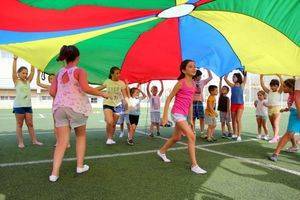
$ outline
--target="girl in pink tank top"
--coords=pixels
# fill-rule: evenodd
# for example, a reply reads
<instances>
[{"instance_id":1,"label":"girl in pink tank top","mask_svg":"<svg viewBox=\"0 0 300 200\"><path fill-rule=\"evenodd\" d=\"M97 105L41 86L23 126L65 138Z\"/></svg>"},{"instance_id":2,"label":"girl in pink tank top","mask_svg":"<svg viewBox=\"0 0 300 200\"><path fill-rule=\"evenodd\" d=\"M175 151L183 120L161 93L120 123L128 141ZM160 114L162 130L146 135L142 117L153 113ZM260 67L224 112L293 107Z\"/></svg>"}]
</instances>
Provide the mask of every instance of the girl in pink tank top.
<instances>
[{"instance_id":1,"label":"girl in pink tank top","mask_svg":"<svg viewBox=\"0 0 300 200\"><path fill-rule=\"evenodd\" d=\"M89 166L83 164L86 147L86 124L87 118L92 109L86 93L97 96L107 97L107 94L100 92L98 89L90 87L87 80L87 73L82 69L77 67L79 60L79 51L74 45L66 46L64 45L61 49L57 61L66 61L66 66L61 69L51 84L50 91L50 95L54 97L53 108L53 114L55 121L55 125L57 132L57 145L54 152L53 165L52 173L49 177L49 181L56 182L59 176L59 171L64 155L64 154L69 142L70 128L74 128L76 134L77 166L76 173L82 173L89 170Z\"/></svg>"},{"instance_id":2,"label":"girl in pink tank top","mask_svg":"<svg viewBox=\"0 0 300 200\"><path fill-rule=\"evenodd\" d=\"M188 149L190 157L191 163L191 169L194 173L199 174L204 174L207 172L199 167L196 159L195 144L195 135L193 131L193 108L192 104L195 91L195 85L192 77L196 74L195 62L191 60L184 60L180 66L180 70L181 74L178 78L178 82L177 83L168 97L165 104L163 115L162 124L165 125L168 120L168 110L170 103L175 95L175 101L173 107L171 111L171 115L175 123L175 128L172 135L160 150L157 151L158 156L165 162L171 162L166 156L167 150L171 147L178 141L181 139L181 135L185 135L188 139Z\"/></svg>"}]
</instances>

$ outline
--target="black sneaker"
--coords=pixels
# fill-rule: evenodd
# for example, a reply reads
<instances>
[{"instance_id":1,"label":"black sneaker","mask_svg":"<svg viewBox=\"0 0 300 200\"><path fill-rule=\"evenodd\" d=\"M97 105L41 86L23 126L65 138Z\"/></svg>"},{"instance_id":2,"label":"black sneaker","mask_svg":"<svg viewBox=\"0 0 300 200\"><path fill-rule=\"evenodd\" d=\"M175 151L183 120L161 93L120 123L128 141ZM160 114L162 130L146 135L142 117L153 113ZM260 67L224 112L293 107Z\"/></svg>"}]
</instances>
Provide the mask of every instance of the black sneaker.
<instances>
[{"instance_id":1,"label":"black sneaker","mask_svg":"<svg viewBox=\"0 0 300 200\"><path fill-rule=\"evenodd\" d=\"M273 156L269 156L268 159L274 162L276 162L278 159L278 155L274 154L271 155Z\"/></svg>"},{"instance_id":2,"label":"black sneaker","mask_svg":"<svg viewBox=\"0 0 300 200\"><path fill-rule=\"evenodd\" d=\"M160 136L160 132L158 130L157 132L157 136Z\"/></svg>"},{"instance_id":3,"label":"black sneaker","mask_svg":"<svg viewBox=\"0 0 300 200\"><path fill-rule=\"evenodd\" d=\"M133 146L134 144L133 139L129 139L131 140L127 140L127 144Z\"/></svg>"},{"instance_id":4,"label":"black sneaker","mask_svg":"<svg viewBox=\"0 0 300 200\"><path fill-rule=\"evenodd\" d=\"M149 137L153 137L152 138L155 136L153 135L155 134L151 133L150 132Z\"/></svg>"},{"instance_id":5,"label":"black sneaker","mask_svg":"<svg viewBox=\"0 0 300 200\"><path fill-rule=\"evenodd\" d=\"M227 138L228 136L228 134L222 133L222 138Z\"/></svg>"},{"instance_id":6,"label":"black sneaker","mask_svg":"<svg viewBox=\"0 0 300 200\"><path fill-rule=\"evenodd\" d=\"M233 137L232 136L232 133L228 133L227 136L229 138Z\"/></svg>"}]
</instances>

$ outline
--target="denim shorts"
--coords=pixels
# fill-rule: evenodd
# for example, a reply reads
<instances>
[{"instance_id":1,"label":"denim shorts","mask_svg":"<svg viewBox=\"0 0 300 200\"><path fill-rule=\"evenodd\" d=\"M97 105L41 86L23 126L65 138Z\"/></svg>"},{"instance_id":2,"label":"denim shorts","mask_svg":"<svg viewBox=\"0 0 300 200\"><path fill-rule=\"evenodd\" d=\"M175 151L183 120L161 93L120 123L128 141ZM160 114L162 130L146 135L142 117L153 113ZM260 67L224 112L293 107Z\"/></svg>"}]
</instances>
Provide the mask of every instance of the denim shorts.
<instances>
[{"instance_id":1,"label":"denim shorts","mask_svg":"<svg viewBox=\"0 0 300 200\"><path fill-rule=\"evenodd\" d=\"M17 108L13 108L13 113L18 114L20 114L33 113L32 108L33 107L15 107Z\"/></svg>"},{"instance_id":2,"label":"denim shorts","mask_svg":"<svg viewBox=\"0 0 300 200\"><path fill-rule=\"evenodd\" d=\"M123 113L123 107L121 103L120 105L119 105L115 107L108 105L103 105L103 111L104 109L108 109L112 110L112 112L119 115Z\"/></svg>"}]
</instances>

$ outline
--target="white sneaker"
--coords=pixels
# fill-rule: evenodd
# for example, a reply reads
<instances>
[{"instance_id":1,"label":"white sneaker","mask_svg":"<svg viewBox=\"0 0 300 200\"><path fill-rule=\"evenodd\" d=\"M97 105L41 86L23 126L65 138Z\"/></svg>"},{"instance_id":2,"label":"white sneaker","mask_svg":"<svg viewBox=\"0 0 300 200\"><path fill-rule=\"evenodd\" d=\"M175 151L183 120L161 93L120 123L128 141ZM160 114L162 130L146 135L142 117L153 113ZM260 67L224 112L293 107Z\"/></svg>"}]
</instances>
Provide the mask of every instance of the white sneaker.
<instances>
[{"instance_id":1,"label":"white sneaker","mask_svg":"<svg viewBox=\"0 0 300 200\"><path fill-rule=\"evenodd\" d=\"M107 139L106 144L109 145L116 144L116 142L115 141L111 139Z\"/></svg>"},{"instance_id":2,"label":"white sneaker","mask_svg":"<svg viewBox=\"0 0 300 200\"><path fill-rule=\"evenodd\" d=\"M238 136L237 139L238 142L241 142L242 140L240 136Z\"/></svg>"},{"instance_id":3,"label":"white sneaker","mask_svg":"<svg viewBox=\"0 0 300 200\"><path fill-rule=\"evenodd\" d=\"M256 138L258 139L262 139L264 137L262 136L259 134L259 136L258 134Z\"/></svg>"},{"instance_id":4,"label":"white sneaker","mask_svg":"<svg viewBox=\"0 0 300 200\"><path fill-rule=\"evenodd\" d=\"M191 171L197 174L205 174L208 172L206 171L198 166L199 165L195 165L197 166L191 167Z\"/></svg>"},{"instance_id":5,"label":"white sneaker","mask_svg":"<svg viewBox=\"0 0 300 200\"><path fill-rule=\"evenodd\" d=\"M51 175L49 177L49 181L52 182L56 182L58 180L59 176Z\"/></svg>"},{"instance_id":6,"label":"white sneaker","mask_svg":"<svg viewBox=\"0 0 300 200\"><path fill-rule=\"evenodd\" d=\"M157 154L163 161L169 163L167 162L171 162L171 160L169 160L166 156L166 154L162 154L158 149Z\"/></svg>"},{"instance_id":7,"label":"white sneaker","mask_svg":"<svg viewBox=\"0 0 300 200\"><path fill-rule=\"evenodd\" d=\"M119 138L122 138L124 136L124 132L122 131L120 131L119 136Z\"/></svg>"},{"instance_id":8,"label":"white sneaker","mask_svg":"<svg viewBox=\"0 0 300 200\"><path fill-rule=\"evenodd\" d=\"M78 174L83 173L89 170L89 166L87 165L83 165L83 168L81 168L77 167L76 170L76 171Z\"/></svg>"},{"instance_id":9,"label":"white sneaker","mask_svg":"<svg viewBox=\"0 0 300 200\"><path fill-rule=\"evenodd\" d=\"M233 140L234 139L238 137L237 135L232 135Z\"/></svg>"},{"instance_id":10,"label":"white sneaker","mask_svg":"<svg viewBox=\"0 0 300 200\"><path fill-rule=\"evenodd\" d=\"M269 136L268 135L264 135L263 138L265 140L269 140Z\"/></svg>"}]
</instances>

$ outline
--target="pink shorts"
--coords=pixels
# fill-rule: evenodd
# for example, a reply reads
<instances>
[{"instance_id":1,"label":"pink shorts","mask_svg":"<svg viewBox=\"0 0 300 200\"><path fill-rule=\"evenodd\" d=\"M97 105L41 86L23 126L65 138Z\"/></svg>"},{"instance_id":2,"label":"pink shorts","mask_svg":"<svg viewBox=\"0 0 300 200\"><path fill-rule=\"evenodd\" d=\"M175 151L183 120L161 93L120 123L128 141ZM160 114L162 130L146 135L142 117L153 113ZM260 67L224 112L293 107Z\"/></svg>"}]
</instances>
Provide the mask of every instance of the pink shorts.
<instances>
[{"instance_id":1,"label":"pink shorts","mask_svg":"<svg viewBox=\"0 0 300 200\"><path fill-rule=\"evenodd\" d=\"M241 109L242 111L244 108L244 104L231 104L231 112L236 112Z\"/></svg>"}]
</instances>

